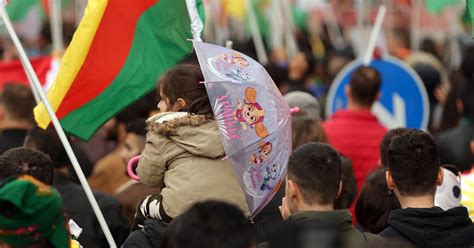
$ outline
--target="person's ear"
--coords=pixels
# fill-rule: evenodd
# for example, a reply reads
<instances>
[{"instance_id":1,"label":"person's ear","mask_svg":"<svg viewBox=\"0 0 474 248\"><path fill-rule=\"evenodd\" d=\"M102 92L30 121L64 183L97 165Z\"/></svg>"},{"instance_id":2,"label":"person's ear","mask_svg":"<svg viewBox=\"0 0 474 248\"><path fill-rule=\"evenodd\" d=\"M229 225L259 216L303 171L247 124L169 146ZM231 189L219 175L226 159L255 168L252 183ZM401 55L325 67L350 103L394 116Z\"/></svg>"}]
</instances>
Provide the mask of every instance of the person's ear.
<instances>
[{"instance_id":1,"label":"person's ear","mask_svg":"<svg viewBox=\"0 0 474 248\"><path fill-rule=\"evenodd\" d=\"M341 180L340 179L339 187L336 197L336 199L338 199L342 192L343 181Z\"/></svg>"},{"instance_id":2,"label":"person's ear","mask_svg":"<svg viewBox=\"0 0 474 248\"><path fill-rule=\"evenodd\" d=\"M175 110L178 111L185 108L187 106L187 102L182 98L178 98L176 101L175 105L177 109Z\"/></svg>"},{"instance_id":3,"label":"person's ear","mask_svg":"<svg viewBox=\"0 0 474 248\"><path fill-rule=\"evenodd\" d=\"M438 186L442 185L444 178L444 171L442 167L440 167L438 173L436 181L437 186Z\"/></svg>"},{"instance_id":4,"label":"person's ear","mask_svg":"<svg viewBox=\"0 0 474 248\"><path fill-rule=\"evenodd\" d=\"M346 85L344 88L345 96L346 94L347 98L350 98L348 99L352 98L352 94L351 90L350 85Z\"/></svg>"},{"instance_id":5,"label":"person's ear","mask_svg":"<svg viewBox=\"0 0 474 248\"><path fill-rule=\"evenodd\" d=\"M386 172L386 176L387 186L389 190L394 190L396 187L396 185L394 181L390 171L388 169Z\"/></svg>"},{"instance_id":6,"label":"person's ear","mask_svg":"<svg viewBox=\"0 0 474 248\"><path fill-rule=\"evenodd\" d=\"M0 104L0 122L5 119L5 110L2 104Z\"/></svg>"},{"instance_id":7,"label":"person's ear","mask_svg":"<svg viewBox=\"0 0 474 248\"><path fill-rule=\"evenodd\" d=\"M299 190L297 185L293 180L289 179L287 181L287 193L286 197L287 197L293 201L297 198Z\"/></svg>"}]
</instances>

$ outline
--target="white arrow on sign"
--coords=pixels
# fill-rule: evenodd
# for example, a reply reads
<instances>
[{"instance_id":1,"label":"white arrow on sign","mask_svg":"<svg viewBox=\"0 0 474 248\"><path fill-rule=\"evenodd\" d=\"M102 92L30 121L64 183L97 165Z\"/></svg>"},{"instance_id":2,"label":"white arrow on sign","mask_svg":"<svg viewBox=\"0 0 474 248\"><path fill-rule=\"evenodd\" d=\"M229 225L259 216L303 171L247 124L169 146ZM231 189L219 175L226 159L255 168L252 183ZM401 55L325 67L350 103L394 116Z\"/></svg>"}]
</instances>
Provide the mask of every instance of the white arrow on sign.
<instances>
[{"instance_id":1,"label":"white arrow on sign","mask_svg":"<svg viewBox=\"0 0 474 248\"><path fill-rule=\"evenodd\" d=\"M391 129L402 127L406 127L406 110L405 101L401 98L399 94L395 93L392 96L392 103L394 112L393 114L389 111L378 101L374 104L372 108L372 112L377 116L379 120L386 128Z\"/></svg>"}]
</instances>

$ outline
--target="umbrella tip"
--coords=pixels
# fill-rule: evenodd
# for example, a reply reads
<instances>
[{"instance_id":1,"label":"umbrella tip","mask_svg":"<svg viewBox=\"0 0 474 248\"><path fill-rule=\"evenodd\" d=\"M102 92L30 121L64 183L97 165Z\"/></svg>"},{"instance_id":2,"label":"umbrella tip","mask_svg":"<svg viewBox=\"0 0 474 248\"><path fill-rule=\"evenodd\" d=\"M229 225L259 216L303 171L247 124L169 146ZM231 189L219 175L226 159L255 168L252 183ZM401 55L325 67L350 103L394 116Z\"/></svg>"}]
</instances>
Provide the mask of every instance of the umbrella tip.
<instances>
[{"instance_id":1,"label":"umbrella tip","mask_svg":"<svg viewBox=\"0 0 474 248\"><path fill-rule=\"evenodd\" d=\"M295 108L290 108L290 114L292 114L292 115L300 112L300 108L298 107L293 107Z\"/></svg>"}]
</instances>

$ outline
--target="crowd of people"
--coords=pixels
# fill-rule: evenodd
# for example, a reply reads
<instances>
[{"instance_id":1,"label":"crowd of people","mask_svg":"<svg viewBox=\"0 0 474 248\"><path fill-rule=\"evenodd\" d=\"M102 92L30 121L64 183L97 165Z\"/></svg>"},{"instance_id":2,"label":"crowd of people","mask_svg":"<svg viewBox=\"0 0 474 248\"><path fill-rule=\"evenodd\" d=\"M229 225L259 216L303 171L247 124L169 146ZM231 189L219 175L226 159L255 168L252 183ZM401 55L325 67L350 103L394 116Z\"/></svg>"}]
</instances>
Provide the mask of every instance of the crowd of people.
<instances>
[{"instance_id":1,"label":"crowd of people","mask_svg":"<svg viewBox=\"0 0 474 248\"><path fill-rule=\"evenodd\" d=\"M257 247L474 247L474 196L472 187L474 159L474 44L463 44L463 57L459 68L448 70L442 61L443 55L438 47L423 45L421 51L411 52L402 30L393 30L394 40L389 52L403 60L417 72L426 88L430 104L430 118L427 131L400 127L388 131L371 111L373 104L379 99L384 82L379 71L371 66L361 66L355 70L345 91L348 101L347 107L326 118L325 107L329 87L343 67L355 58L351 48L336 50L328 40L327 33L320 36L326 51L322 58L314 54L315 48L303 33L298 36L301 52L292 58L282 57L282 50L271 51L271 63L265 67L290 107L299 107L300 111L292 116L292 153L289 159L285 181L269 204L252 221L246 198L229 165L207 93L202 73L194 54L158 79L156 91L146 95L105 123L88 142L68 137L118 247L161 247L165 248L200 247L252 248ZM25 86L12 82L5 85L0 95L0 247L107 247L108 243L56 131L51 126L44 130L36 126L33 116L34 100L32 92ZM142 156L134 169L141 180L136 181L129 178L126 167L129 160L138 155ZM250 42L235 43L235 49L254 57L255 51Z\"/></svg>"}]
</instances>

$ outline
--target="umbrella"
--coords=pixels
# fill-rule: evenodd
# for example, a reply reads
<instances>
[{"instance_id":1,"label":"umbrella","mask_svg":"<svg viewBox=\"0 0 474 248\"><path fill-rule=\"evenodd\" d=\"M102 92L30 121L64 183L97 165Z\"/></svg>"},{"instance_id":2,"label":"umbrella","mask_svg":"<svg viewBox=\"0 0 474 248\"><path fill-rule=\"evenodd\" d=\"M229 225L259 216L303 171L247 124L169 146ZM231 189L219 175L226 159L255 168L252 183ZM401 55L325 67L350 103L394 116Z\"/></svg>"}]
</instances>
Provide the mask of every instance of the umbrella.
<instances>
[{"instance_id":1,"label":"umbrella","mask_svg":"<svg viewBox=\"0 0 474 248\"><path fill-rule=\"evenodd\" d=\"M222 140L227 157L237 179L245 193L252 218L256 216L274 196L283 181L286 174L288 160L291 153L291 116L289 107L271 78L262 65L251 58L236 51L212 44L195 41L194 46L205 80L205 84L213 111L220 130Z\"/></svg>"}]
</instances>

